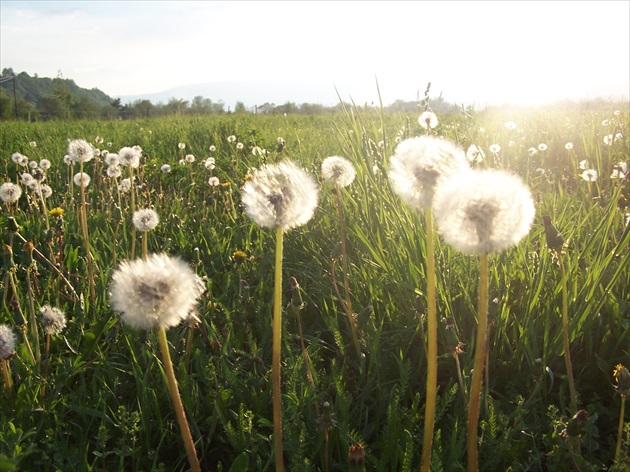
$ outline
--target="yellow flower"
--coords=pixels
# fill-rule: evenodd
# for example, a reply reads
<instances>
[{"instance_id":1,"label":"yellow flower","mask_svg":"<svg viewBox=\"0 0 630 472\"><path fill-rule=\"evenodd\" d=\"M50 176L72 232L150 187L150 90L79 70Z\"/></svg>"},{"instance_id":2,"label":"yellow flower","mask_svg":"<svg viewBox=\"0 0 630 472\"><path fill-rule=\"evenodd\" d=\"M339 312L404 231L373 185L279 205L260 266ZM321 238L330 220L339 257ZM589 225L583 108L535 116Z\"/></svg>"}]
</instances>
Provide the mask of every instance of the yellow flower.
<instances>
[{"instance_id":1,"label":"yellow flower","mask_svg":"<svg viewBox=\"0 0 630 472\"><path fill-rule=\"evenodd\" d=\"M242 251L238 250L232 253L232 260L236 263L241 263L245 261L248 257L246 253Z\"/></svg>"},{"instance_id":2,"label":"yellow flower","mask_svg":"<svg viewBox=\"0 0 630 472\"><path fill-rule=\"evenodd\" d=\"M64 218L63 217L65 212L62 208L58 207L55 207L49 211L49 215L52 217Z\"/></svg>"}]
</instances>

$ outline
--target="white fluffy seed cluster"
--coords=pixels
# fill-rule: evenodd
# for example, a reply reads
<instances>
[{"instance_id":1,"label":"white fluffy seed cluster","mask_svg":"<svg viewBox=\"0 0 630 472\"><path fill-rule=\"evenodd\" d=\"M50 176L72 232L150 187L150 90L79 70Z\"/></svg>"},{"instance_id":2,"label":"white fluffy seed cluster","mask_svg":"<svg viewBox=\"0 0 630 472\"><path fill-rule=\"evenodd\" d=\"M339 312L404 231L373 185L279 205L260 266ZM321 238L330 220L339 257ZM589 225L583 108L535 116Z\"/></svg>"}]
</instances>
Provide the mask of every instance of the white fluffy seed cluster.
<instances>
[{"instance_id":1,"label":"white fluffy seed cluster","mask_svg":"<svg viewBox=\"0 0 630 472\"><path fill-rule=\"evenodd\" d=\"M57 335L61 333L66 326L67 322L65 314L58 308L49 305L45 305L40 308L41 321L46 335Z\"/></svg>"},{"instance_id":2,"label":"white fluffy seed cluster","mask_svg":"<svg viewBox=\"0 0 630 472\"><path fill-rule=\"evenodd\" d=\"M2 324L0 327L0 358L5 359L11 357L15 352L16 337L11 328L7 324Z\"/></svg>"},{"instance_id":3,"label":"white fluffy seed cluster","mask_svg":"<svg viewBox=\"0 0 630 472\"><path fill-rule=\"evenodd\" d=\"M247 180L242 189L241 200L247 216L262 227L288 230L305 224L311 219L318 202L318 187L314 179L305 171L290 161L284 161L277 164L271 164L254 171L251 179Z\"/></svg>"},{"instance_id":4,"label":"white fluffy seed cluster","mask_svg":"<svg viewBox=\"0 0 630 472\"><path fill-rule=\"evenodd\" d=\"M198 299L205 290L202 279L195 274L186 263L179 259L165 254L151 254L144 260L123 261L113 275L110 295L112 310L122 313L122 320L134 328L147 330L159 327L166 329L177 325L193 311Z\"/></svg>"},{"instance_id":5,"label":"white fluffy seed cluster","mask_svg":"<svg viewBox=\"0 0 630 472\"><path fill-rule=\"evenodd\" d=\"M91 144L86 141L82 139L77 139L69 142L68 147L68 155L70 160L78 163L90 161L94 158L95 153L94 149Z\"/></svg>"},{"instance_id":6,"label":"white fluffy seed cluster","mask_svg":"<svg viewBox=\"0 0 630 472\"><path fill-rule=\"evenodd\" d=\"M13 203L17 202L22 194L22 190L20 186L9 182L4 182L0 187L0 199L5 203Z\"/></svg>"},{"instance_id":7,"label":"white fluffy seed cluster","mask_svg":"<svg viewBox=\"0 0 630 472\"><path fill-rule=\"evenodd\" d=\"M321 167L322 177L329 182L340 187L345 187L350 185L354 181L356 174L353 164L346 158L338 156L330 156L323 161Z\"/></svg>"},{"instance_id":8,"label":"white fluffy seed cluster","mask_svg":"<svg viewBox=\"0 0 630 472\"><path fill-rule=\"evenodd\" d=\"M139 231L144 232L153 230L157 226L159 222L159 218L157 212L152 209L140 209L135 211L133 215L132 220L134 227Z\"/></svg>"}]
</instances>

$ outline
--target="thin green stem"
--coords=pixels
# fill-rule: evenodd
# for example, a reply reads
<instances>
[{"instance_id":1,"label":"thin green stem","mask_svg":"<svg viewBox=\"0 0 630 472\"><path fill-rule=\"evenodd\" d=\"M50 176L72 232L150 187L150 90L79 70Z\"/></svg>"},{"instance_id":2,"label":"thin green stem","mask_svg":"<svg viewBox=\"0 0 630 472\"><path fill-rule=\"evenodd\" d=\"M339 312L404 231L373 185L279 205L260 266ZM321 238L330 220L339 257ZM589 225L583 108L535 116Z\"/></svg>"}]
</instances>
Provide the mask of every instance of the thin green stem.
<instances>
[{"instance_id":1,"label":"thin green stem","mask_svg":"<svg viewBox=\"0 0 630 472\"><path fill-rule=\"evenodd\" d=\"M577 396L574 381L570 351L569 337L568 333L569 327L568 304L568 300L567 279L563 260L559 251L556 251L560 272L562 284L562 318L563 340L565 365L569 382L569 386L571 407L571 414L574 415L577 411Z\"/></svg>"},{"instance_id":2,"label":"thin green stem","mask_svg":"<svg viewBox=\"0 0 630 472\"><path fill-rule=\"evenodd\" d=\"M148 241L147 243L148 232L144 230L142 237L142 259L146 261L148 254Z\"/></svg>"},{"instance_id":3,"label":"thin green stem","mask_svg":"<svg viewBox=\"0 0 630 472\"><path fill-rule=\"evenodd\" d=\"M282 437L281 382L281 344L282 322L282 275L283 253L283 229L279 227L276 231L276 246L275 265L274 288L273 322L272 329L273 333L272 354L273 404L274 434L274 447L276 470L278 472L284 471Z\"/></svg>"},{"instance_id":4,"label":"thin green stem","mask_svg":"<svg viewBox=\"0 0 630 472\"><path fill-rule=\"evenodd\" d=\"M479 415L479 410L485 353L487 346L486 340L487 334L488 298L489 279L488 268L488 253L484 253L480 255L480 267L478 301L478 323L475 347L474 369L471 384L468 416L467 437L467 469L469 472L478 471L478 454L477 435Z\"/></svg>"},{"instance_id":5,"label":"thin green stem","mask_svg":"<svg viewBox=\"0 0 630 472\"><path fill-rule=\"evenodd\" d=\"M617 439L615 455L614 463L618 463L620 458L623 430L624 423L625 405L626 395L622 393L621 397L622 401L621 402L620 418L619 419Z\"/></svg>"},{"instance_id":6,"label":"thin green stem","mask_svg":"<svg viewBox=\"0 0 630 472\"><path fill-rule=\"evenodd\" d=\"M12 399L13 395L12 390L12 384L10 372L8 364L4 358L0 358L0 366L2 370L5 386L6 393L9 399Z\"/></svg>"},{"instance_id":7,"label":"thin green stem","mask_svg":"<svg viewBox=\"0 0 630 472\"><path fill-rule=\"evenodd\" d=\"M41 358L40 348L39 333L38 329L34 303L34 296L31 278L32 273L30 268L26 270L26 280L28 300L29 304L28 303L30 317L31 329L35 346L35 359L38 364Z\"/></svg>"},{"instance_id":8,"label":"thin green stem","mask_svg":"<svg viewBox=\"0 0 630 472\"><path fill-rule=\"evenodd\" d=\"M175 411L180 430L191 468L195 472L200 472L201 470L192 438L179 392L177 383L168 346L165 329L159 326L157 330L158 339L168 383L168 387Z\"/></svg>"},{"instance_id":9,"label":"thin green stem","mask_svg":"<svg viewBox=\"0 0 630 472\"><path fill-rule=\"evenodd\" d=\"M433 438L437 392L437 372L438 368L437 349L437 319L436 296L436 282L434 248L433 218L431 209L427 207L425 211L426 229L426 238L427 292L427 320L428 324L427 335L428 336L426 401L423 442L420 468L421 472L428 472L430 468Z\"/></svg>"}]
</instances>

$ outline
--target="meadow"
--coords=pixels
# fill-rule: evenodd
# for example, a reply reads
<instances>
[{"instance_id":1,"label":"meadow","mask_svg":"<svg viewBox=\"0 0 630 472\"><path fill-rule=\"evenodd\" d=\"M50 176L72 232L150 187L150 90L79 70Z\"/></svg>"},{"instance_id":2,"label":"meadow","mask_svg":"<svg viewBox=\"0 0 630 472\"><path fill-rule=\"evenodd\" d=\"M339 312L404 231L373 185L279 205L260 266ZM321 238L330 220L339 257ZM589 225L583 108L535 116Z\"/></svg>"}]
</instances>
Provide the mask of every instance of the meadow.
<instances>
[{"instance_id":1,"label":"meadow","mask_svg":"<svg viewBox=\"0 0 630 472\"><path fill-rule=\"evenodd\" d=\"M488 353L479 418L479 469L484 471L629 470L630 421L621 425L621 454L616 452L624 390L617 365L630 366L630 185L630 119L627 105L572 109L466 111L439 117L436 128L423 129L416 114L385 113L377 107L352 107L332 116L225 115L120 121L0 122L0 182L18 183L29 168L13 161L15 152L28 157L53 192L45 199L25 185L17 204L2 203L0 230L3 252L1 321L16 334L15 352L3 360L7 371L0 394L0 470L81 471L181 471L190 469L173 409L155 333L128 327L111 305L112 274L121 262L140 255L141 248L182 258L204 282L195 317L166 331L177 381L202 470L233 471L274 470L271 351L275 245L274 232L258 226L242 211L241 189L256 167L291 159L317 180L320 199L311 221L284 234L282 371L283 458L288 471L359 470L418 471L423 441L427 360L426 224L423 214L405 204L392 188L389 163L399 141L428 133L449 139L468 151L472 167L507 170L521 177L531 190L537 214L529 234L515 246L489 257ZM479 260L454 249L435 236L435 262L438 327L438 387L431 471L458 471L466 469L467 398L475 350ZM132 194L123 182L131 170L123 167L121 175L108 177L105 150L113 153L133 145L142 149ZM73 181L79 164L64 160L69 140L86 139L101 155L80 165L91 178L82 195ZM321 164L328 156L343 156L353 163L357 176L349 186L337 189L322 178ZM571 358L579 413L573 411L564 353L562 318L565 292ZM46 304L64 311L68 325L50 336L40 323L40 309ZM153 208L160 218L154 230L140 234L133 230L132 209ZM549 248L542 216L548 216L563 238L557 253ZM343 304L350 299L358 328L359 356ZM347 246L342 252L337 202L341 201ZM93 257L86 255L86 235Z\"/></svg>"}]
</instances>

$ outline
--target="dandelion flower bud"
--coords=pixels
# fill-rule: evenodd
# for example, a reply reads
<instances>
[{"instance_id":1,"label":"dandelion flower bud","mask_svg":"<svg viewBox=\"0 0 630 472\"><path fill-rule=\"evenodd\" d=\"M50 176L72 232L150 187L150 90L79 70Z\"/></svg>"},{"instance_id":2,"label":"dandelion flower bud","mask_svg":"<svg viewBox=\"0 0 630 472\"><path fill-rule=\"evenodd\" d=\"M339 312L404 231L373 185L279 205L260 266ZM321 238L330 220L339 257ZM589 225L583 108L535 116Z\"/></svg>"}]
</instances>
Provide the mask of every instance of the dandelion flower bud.
<instances>
[{"instance_id":1,"label":"dandelion flower bud","mask_svg":"<svg viewBox=\"0 0 630 472\"><path fill-rule=\"evenodd\" d=\"M395 192L408 204L418 209L431 208L436 185L442 180L454 174L468 169L469 165L463 150L453 143L442 139L430 136L424 136L406 139L397 146L394 155L391 159L391 167L390 176Z\"/></svg>"},{"instance_id":2,"label":"dandelion flower bud","mask_svg":"<svg viewBox=\"0 0 630 472\"><path fill-rule=\"evenodd\" d=\"M0 187L0 198L3 202L8 203L14 203L18 201L22 194L22 190L20 186L9 182L4 182Z\"/></svg>"},{"instance_id":3,"label":"dandelion flower bud","mask_svg":"<svg viewBox=\"0 0 630 472\"><path fill-rule=\"evenodd\" d=\"M241 197L247 216L261 226L274 229L291 229L305 224L311 219L318 202L318 188L313 178L305 171L289 160L275 164L267 165L253 172L252 178L246 181L242 189Z\"/></svg>"},{"instance_id":4,"label":"dandelion flower bud","mask_svg":"<svg viewBox=\"0 0 630 472\"><path fill-rule=\"evenodd\" d=\"M15 352L16 337L11 328L7 324L2 324L0 327L0 359L6 359L12 356Z\"/></svg>"},{"instance_id":5,"label":"dandelion flower bud","mask_svg":"<svg viewBox=\"0 0 630 472\"><path fill-rule=\"evenodd\" d=\"M140 209L135 211L133 215L132 220L134 227L139 231L144 232L153 230L159 222L159 218L157 212L152 209Z\"/></svg>"},{"instance_id":6,"label":"dandelion flower bud","mask_svg":"<svg viewBox=\"0 0 630 472\"><path fill-rule=\"evenodd\" d=\"M61 333L66 326L66 317L62 310L49 305L45 305L40 308L41 321L46 335L57 335Z\"/></svg>"},{"instance_id":7,"label":"dandelion flower bud","mask_svg":"<svg viewBox=\"0 0 630 472\"><path fill-rule=\"evenodd\" d=\"M429 111L425 111L420 115L418 119L418 123L425 129L434 129L438 124L438 119L434 112Z\"/></svg>"},{"instance_id":8,"label":"dandelion flower bud","mask_svg":"<svg viewBox=\"0 0 630 472\"><path fill-rule=\"evenodd\" d=\"M77 139L69 142L68 147L68 156L71 161L80 163L89 161L94 158L94 149L91 144L86 141L82 139Z\"/></svg>"},{"instance_id":9,"label":"dandelion flower bud","mask_svg":"<svg viewBox=\"0 0 630 472\"><path fill-rule=\"evenodd\" d=\"M122 320L134 328L147 330L159 327L165 329L175 326L188 317L204 290L203 281L182 260L163 254L151 254L146 260L138 259L131 261L124 261L112 275L113 281L110 294L112 309L122 313Z\"/></svg>"},{"instance_id":10,"label":"dandelion flower bud","mask_svg":"<svg viewBox=\"0 0 630 472\"><path fill-rule=\"evenodd\" d=\"M354 166L348 159L337 156L332 156L325 159L322 164L321 169L323 178L331 183L340 187L345 187L351 184L356 176L356 172Z\"/></svg>"},{"instance_id":11,"label":"dandelion flower bud","mask_svg":"<svg viewBox=\"0 0 630 472\"><path fill-rule=\"evenodd\" d=\"M449 245L466 254L480 254L503 250L516 244L529 233L535 214L534 203L529 189L518 176L503 171L493 170L483 170L461 173L444 182L436 189L434 211L438 232Z\"/></svg>"},{"instance_id":12,"label":"dandelion flower bud","mask_svg":"<svg viewBox=\"0 0 630 472\"><path fill-rule=\"evenodd\" d=\"M74 184L79 187L87 187L91 181L91 179L89 175L88 174L79 172L80 173L75 174L73 180Z\"/></svg>"}]
</instances>

